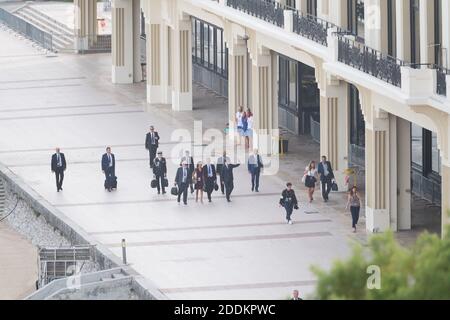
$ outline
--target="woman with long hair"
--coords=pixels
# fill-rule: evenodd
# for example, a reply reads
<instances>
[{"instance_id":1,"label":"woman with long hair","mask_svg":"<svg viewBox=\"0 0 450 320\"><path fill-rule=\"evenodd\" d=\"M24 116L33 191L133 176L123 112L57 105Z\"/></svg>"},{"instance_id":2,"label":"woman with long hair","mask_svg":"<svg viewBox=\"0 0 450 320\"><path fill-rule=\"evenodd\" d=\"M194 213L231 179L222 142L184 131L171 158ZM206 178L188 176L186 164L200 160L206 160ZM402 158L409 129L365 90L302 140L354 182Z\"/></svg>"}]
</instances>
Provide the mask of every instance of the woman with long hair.
<instances>
[{"instance_id":1,"label":"woman with long hair","mask_svg":"<svg viewBox=\"0 0 450 320\"><path fill-rule=\"evenodd\" d=\"M310 204L314 200L313 195L315 191L316 184L318 180L318 174L315 161L311 161L309 165L305 168L304 175L302 180L304 183L307 189L308 197Z\"/></svg>"},{"instance_id":2,"label":"woman with long hair","mask_svg":"<svg viewBox=\"0 0 450 320\"><path fill-rule=\"evenodd\" d=\"M198 202L199 195L200 193L200 201L203 205L203 199L204 181L203 166L202 162L198 162L196 168L193 173L193 182L195 183L196 197L196 202Z\"/></svg>"},{"instance_id":3,"label":"woman with long hair","mask_svg":"<svg viewBox=\"0 0 450 320\"><path fill-rule=\"evenodd\" d=\"M348 199L346 207L347 210L350 206L350 210L352 218L352 224L353 232L356 233L356 226L358 222L360 213L361 202L360 199L356 186L353 186L348 195Z\"/></svg>"},{"instance_id":4,"label":"woman with long hair","mask_svg":"<svg viewBox=\"0 0 450 320\"><path fill-rule=\"evenodd\" d=\"M252 137L253 133L253 128L252 130L253 124L253 115L249 107L246 111L245 114L245 119L243 125L243 129L245 140L245 147L247 151L250 147L250 137Z\"/></svg>"}]
</instances>

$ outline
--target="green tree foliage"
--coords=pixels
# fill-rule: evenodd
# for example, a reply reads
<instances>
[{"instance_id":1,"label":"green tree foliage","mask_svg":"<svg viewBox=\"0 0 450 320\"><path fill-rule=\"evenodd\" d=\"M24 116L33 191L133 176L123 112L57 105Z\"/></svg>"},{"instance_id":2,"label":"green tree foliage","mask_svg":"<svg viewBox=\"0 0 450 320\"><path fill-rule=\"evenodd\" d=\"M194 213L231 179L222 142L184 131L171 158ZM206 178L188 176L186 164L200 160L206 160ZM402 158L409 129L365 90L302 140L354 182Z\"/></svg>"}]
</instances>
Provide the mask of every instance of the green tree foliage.
<instances>
[{"instance_id":1,"label":"green tree foliage","mask_svg":"<svg viewBox=\"0 0 450 320\"><path fill-rule=\"evenodd\" d=\"M318 282L314 298L319 299L362 300L380 300L403 299L421 300L434 299L438 300L445 299L450 299L450 226L447 226L444 238L427 233L422 234L411 248L404 248L397 243L392 232L372 236L366 249L359 245L355 245L353 249L353 255L344 261L336 261L330 270L326 271L315 266L311 267L313 272L317 276ZM380 289L368 289L372 273L368 273L368 266L378 266L380 271Z\"/></svg>"}]
</instances>

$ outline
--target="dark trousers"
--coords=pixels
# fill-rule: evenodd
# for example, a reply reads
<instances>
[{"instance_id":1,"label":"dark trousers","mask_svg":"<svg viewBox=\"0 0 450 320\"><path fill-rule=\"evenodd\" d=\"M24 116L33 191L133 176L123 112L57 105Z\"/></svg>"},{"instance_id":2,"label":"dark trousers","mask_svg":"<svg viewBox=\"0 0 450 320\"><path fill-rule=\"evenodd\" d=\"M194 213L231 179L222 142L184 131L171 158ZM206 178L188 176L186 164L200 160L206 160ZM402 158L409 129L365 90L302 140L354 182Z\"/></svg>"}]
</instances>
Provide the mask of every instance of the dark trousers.
<instances>
[{"instance_id":1,"label":"dark trousers","mask_svg":"<svg viewBox=\"0 0 450 320\"><path fill-rule=\"evenodd\" d=\"M188 188L188 184L186 183L182 183L182 184L177 187L179 187L178 194L178 201L179 203L181 199L181 195L183 195L183 203L186 204L187 204Z\"/></svg>"},{"instance_id":2,"label":"dark trousers","mask_svg":"<svg viewBox=\"0 0 450 320\"><path fill-rule=\"evenodd\" d=\"M293 212L293 205L291 204L287 204L283 207L285 207L286 213L286 219L287 221L291 221L291 216Z\"/></svg>"},{"instance_id":3,"label":"dark trousers","mask_svg":"<svg viewBox=\"0 0 450 320\"><path fill-rule=\"evenodd\" d=\"M114 176L114 172L113 168L107 168L105 171L105 183L106 181L105 187L108 189L112 189L112 187Z\"/></svg>"},{"instance_id":4,"label":"dark trousers","mask_svg":"<svg viewBox=\"0 0 450 320\"><path fill-rule=\"evenodd\" d=\"M162 182L164 178L164 176L160 175L155 175L155 179L157 182L157 188L158 194L161 190L161 187L164 194L165 191L165 187L163 186L163 182Z\"/></svg>"},{"instance_id":5,"label":"dark trousers","mask_svg":"<svg viewBox=\"0 0 450 320\"><path fill-rule=\"evenodd\" d=\"M229 200L230 200L230 197L232 192L234 188L234 184L232 180L231 182L226 182L224 183L225 187L226 199Z\"/></svg>"},{"instance_id":6,"label":"dark trousers","mask_svg":"<svg viewBox=\"0 0 450 320\"><path fill-rule=\"evenodd\" d=\"M57 191L61 190L62 188L64 177L64 170L62 169L56 169L55 171L56 183Z\"/></svg>"},{"instance_id":7,"label":"dark trousers","mask_svg":"<svg viewBox=\"0 0 450 320\"><path fill-rule=\"evenodd\" d=\"M207 193L208 200L211 201L211 195L214 189L214 182L215 182L213 178L207 178L205 186L205 189Z\"/></svg>"},{"instance_id":8,"label":"dark trousers","mask_svg":"<svg viewBox=\"0 0 450 320\"><path fill-rule=\"evenodd\" d=\"M151 145L149 149L149 160L150 168L153 168L154 162L155 157L156 159L157 147L153 145L152 145Z\"/></svg>"},{"instance_id":9,"label":"dark trousers","mask_svg":"<svg viewBox=\"0 0 450 320\"><path fill-rule=\"evenodd\" d=\"M326 177L321 181L322 187L322 196L324 200L328 200L329 199L329 195L331 191L332 187L332 181L331 177Z\"/></svg>"},{"instance_id":10,"label":"dark trousers","mask_svg":"<svg viewBox=\"0 0 450 320\"><path fill-rule=\"evenodd\" d=\"M356 228L357 223L358 223L360 211L360 207L351 206L350 208L352 219L352 228Z\"/></svg>"},{"instance_id":11,"label":"dark trousers","mask_svg":"<svg viewBox=\"0 0 450 320\"><path fill-rule=\"evenodd\" d=\"M220 189L223 195L225 192L225 184L223 179L221 175L220 178Z\"/></svg>"},{"instance_id":12,"label":"dark trousers","mask_svg":"<svg viewBox=\"0 0 450 320\"><path fill-rule=\"evenodd\" d=\"M260 174L261 170L259 168L257 169L253 169L251 172L252 190L252 191L254 190L258 191L259 189L259 182Z\"/></svg>"}]
</instances>

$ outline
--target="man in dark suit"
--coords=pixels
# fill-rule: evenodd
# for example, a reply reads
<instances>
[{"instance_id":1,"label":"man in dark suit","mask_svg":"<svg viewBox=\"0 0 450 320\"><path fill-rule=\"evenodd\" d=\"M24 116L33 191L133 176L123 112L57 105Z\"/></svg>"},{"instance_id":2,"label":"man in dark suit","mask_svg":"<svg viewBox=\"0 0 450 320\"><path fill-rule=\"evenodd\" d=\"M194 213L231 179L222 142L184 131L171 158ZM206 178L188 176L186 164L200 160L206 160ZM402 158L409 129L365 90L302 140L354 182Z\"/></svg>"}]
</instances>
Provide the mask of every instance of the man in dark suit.
<instances>
[{"instance_id":1,"label":"man in dark suit","mask_svg":"<svg viewBox=\"0 0 450 320\"><path fill-rule=\"evenodd\" d=\"M64 172L66 169L66 164L65 155L62 153L60 153L60 147L56 148L56 153L52 155L51 162L51 171L56 174L55 175L56 179L57 192L61 191L64 189L62 188L64 177Z\"/></svg>"},{"instance_id":2,"label":"man in dark suit","mask_svg":"<svg viewBox=\"0 0 450 320\"><path fill-rule=\"evenodd\" d=\"M226 198L228 202L231 202L230 196L234 188L234 184L233 169L240 166L240 164L229 164L226 160L223 165L221 173L221 177L223 178L225 189Z\"/></svg>"},{"instance_id":3,"label":"man in dark suit","mask_svg":"<svg viewBox=\"0 0 450 320\"><path fill-rule=\"evenodd\" d=\"M322 196L325 202L328 202L329 198L329 193L331 192L332 184L332 183L334 179L334 174L331 163L327 160L326 156L323 156L321 161L318 166L318 174L320 175L320 179L322 188Z\"/></svg>"},{"instance_id":4,"label":"man in dark suit","mask_svg":"<svg viewBox=\"0 0 450 320\"><path fill-rule=\"evenodd\" d=\"M150 126L150 130L148 134L147 132L145 146L146 148L149 152L149 158L150 168L153 168L154 162L154 160L156 156L157 150L159 146L159 140L160 138L158 132L154 131L154 126Z\"/></svg>"},{"instance_id":5,"label":"man in dark suit","mask_svg":"<svg viewBox=\"0 0 450 320\"><path fill-rule=\"evenodd\" d=\"M252 187L252 192L254 191L259 192L259 183L260 175L261 171L264 166L263 165L261 156L259 154L257 149L255 149L253 154L249 156L248 163L248 170L251 175Z\"/></svg>"},{"instance_id":6,"label":"man in dark suit","mask_svg":"<svg viewBox=\"0 0 450 320\"><path fill-rule=\"evenodd\" d=\"M162 187L162 193L165 194L165 188L163 183L163 179L165 179L167 175L167 171L166 160L162 155L162 151L159 151L157 156L154 160L153 171L155 178L157 182L157 190L159 195Z\"/></svg>"},{"instance_id":7,"label":"man in dark suit","mask_svg":"<svg viewBox=\"0 0 450 320\"><path fill-rule=\"evenodd\" d=\"M195 170L195 166L193 157L191 155L190 157L190 152L186 150L185 152L185 156L182 157L181 162L186 162L191 176ZM190 188L192 194L194 191L194 187L192 182L191 181Z\"/></svg>"},{"instance_id":8,"label":"man in dark suit","mask_svg":"<svg viewBox=\"0 0 450 320\"><path fill-rule=\"evenodd\" d=\"M228 157L227 156L226 151L224 151L222 156L218 158L217 163L217 173L219 174L220 178L220 187L222 194L225 194L224 183L223 178L221 174L224 162L230 162L230 158Z\"/></svg>"},{"instance_id":9,"label":"man in dark suit","mask_svg":"<svg viewBox=\"0 0 450 320\"><path fill-rule=\"evenodd\" d=\"M101 164L103 173L105 174L105 187L110 193L113 188L113 184L115 180L115 158L114 154L111 153L111 149L112 148L108 147L106 148L106 152L107 153L103 154Z\"/></svg>"},{"instance_id":10,"label":"man in dark suit","mask_svg":"<svg viewBox=\"0 0 450 320\"><path fill-rule=\"evenodd\" d=\"M292 296L291 300L296 301L303 300L303 299L299 297L299 291L297 290L293 290Z\"/></svg>"},{"instance_id":11,"label":"man in dark suit","mask_svg":"<svg viewBox=\"0 0 450 320\"><path fill-rule=\"evenodd\" d=\"M212 201L211 196L215 186L217 178L215 165L211 164L210 158L207 158L206 163L202 170L204 175L205 187L206 193L207 191L208 201L210 202Z\"/></svg>"},{"instance_id":12,"label":"man in dark suit","mask_svg":"<svg viewBox=\"0 0 450 320\"><path fill-rule=\"evenodd\" d=\"M182 166L177 169L177 171L175 179L175 185L178 186L178 200L177 198L178 203L180 203L181 197L182 194L183 196L183 202L186 206L187 204L187 197L188 187L192 182L192 174L190 174L190 171L188 167L187 162L182 162Z\"/></svg>"}]
</instances>

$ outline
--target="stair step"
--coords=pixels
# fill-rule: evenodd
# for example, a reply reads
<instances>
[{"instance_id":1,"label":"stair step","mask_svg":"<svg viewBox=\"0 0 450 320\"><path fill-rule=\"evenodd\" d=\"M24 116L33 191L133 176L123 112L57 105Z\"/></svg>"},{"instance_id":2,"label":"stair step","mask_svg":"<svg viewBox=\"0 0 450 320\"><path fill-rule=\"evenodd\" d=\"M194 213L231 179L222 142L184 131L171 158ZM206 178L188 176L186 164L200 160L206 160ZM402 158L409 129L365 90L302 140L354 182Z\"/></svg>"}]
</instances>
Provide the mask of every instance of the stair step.
<instances>
[{"instance_id":1,"label":"stair step","mask_svg":"<svg viewBox=\"0 0 450 320\"><path fill-rule=\"evenodd\" d=\"M116 273L118 274L112 274L112 276L110 276L114 279L118 279L126 277L127 276L121 273Z\"/></svg>"}]
</instances>

